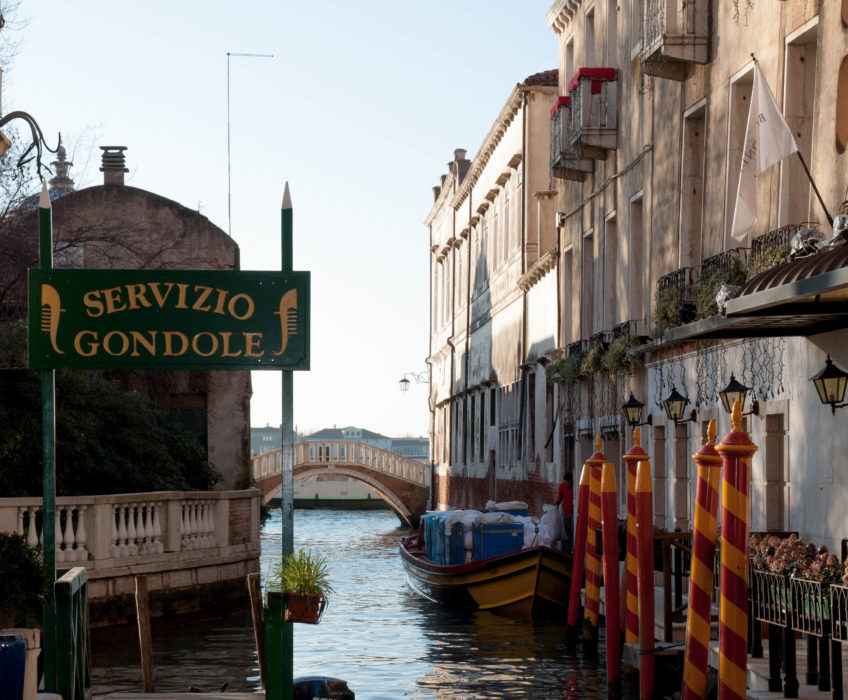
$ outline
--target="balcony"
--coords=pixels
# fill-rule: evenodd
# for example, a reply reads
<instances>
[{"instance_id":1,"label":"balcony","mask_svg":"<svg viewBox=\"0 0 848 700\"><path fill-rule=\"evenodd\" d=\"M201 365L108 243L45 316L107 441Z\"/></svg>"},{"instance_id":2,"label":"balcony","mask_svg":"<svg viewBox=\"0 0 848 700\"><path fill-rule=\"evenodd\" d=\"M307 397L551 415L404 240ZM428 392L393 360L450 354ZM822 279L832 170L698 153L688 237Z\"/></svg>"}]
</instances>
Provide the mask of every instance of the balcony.
<instances>
[{"instance_id":1,"label":"balcony","mask_svg":"<svg viewBox=\"0 0 848 700\"><path fill-rule=\"evenodd\" d=\"M649 75L676 80L685 80L688 64L705 64L709 62L710 15L710 0L643 0L643 48L640 55L643 72Z\"/></svg>"},{"instance_id":2,"label":"balcony","mask_svg":"<svg viewBox=\"0 0 848 700\"><path fill-rule=\"evenodd\" d=\"M560 97L551 112L551 167L555 176L581 181L587 172L592 172L594 168L593 160L605 160L607 151L617 148L617 91L616 68L580 68L568 84L568 96Z\"/></svg>"},{"instance_id":3,"label":"balcony","mask_svg":"<svg viewBox=\"0 0 848 700\"><path fill-rule=\"evenodd\" d=\"M760 337L807 336L848 328L848 249L846 232L842 230L808 250L797 248L796 233L806 231L808 224L790 224L754 238L751 249L739 248L723 251L706 259L696 268L681 268L657 279L657 297L654 321L657 332L668 343ZM717 295L723 283L737 288L729 298L725 296L719 309Z\"/></svg>"},{"instance_id":4,"label":"balcony","mask_svg":"<svg viewBox=\"0 0 848 700\"><path fill-rule=\"evenodd\" d=\"M571 126L571 97L560 97L551 111L551 170L554 177L575 181L584 181L586 173L594 172L594 161L581 156L569 148L569 134Z\"/></svg>"}]
</instances>

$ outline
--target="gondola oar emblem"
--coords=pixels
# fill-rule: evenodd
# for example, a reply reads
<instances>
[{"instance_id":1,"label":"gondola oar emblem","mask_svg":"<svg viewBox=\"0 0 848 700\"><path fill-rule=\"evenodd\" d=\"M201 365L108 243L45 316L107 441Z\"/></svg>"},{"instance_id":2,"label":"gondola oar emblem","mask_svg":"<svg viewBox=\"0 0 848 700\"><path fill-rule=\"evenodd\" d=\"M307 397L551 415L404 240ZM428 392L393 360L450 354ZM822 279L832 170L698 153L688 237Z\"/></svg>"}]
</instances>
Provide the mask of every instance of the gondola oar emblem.
<instances>
[{"instance_id":1,"label":"gondola oar emblem","mask_svg":"<svg viewBox=\"0 0 848 700\"><path fill-rule=\"evenodd\" d=\"M61 304L60 295L54 287L48 284L42 284L41 289L41 329L43 333L48 333L53 350L58 354L65 354L57 347L57 336L60 317L61 313L67 310L61 308Z\"/></svg>"},{"instance_id":2,"label":"gondola oar emblem","mask_svg":"<svg viewBox=\"0 0 848 700\"><path fill-rule=\"evenodd\" d=\"M281 332L281 346L279 351L273 353L275 357L282 355L285 351L288 345L289 335L297 335L297 289L291 289L281 297L279 305L279 310L273 314L280 316Z\"/></svg>"}]
</instances>

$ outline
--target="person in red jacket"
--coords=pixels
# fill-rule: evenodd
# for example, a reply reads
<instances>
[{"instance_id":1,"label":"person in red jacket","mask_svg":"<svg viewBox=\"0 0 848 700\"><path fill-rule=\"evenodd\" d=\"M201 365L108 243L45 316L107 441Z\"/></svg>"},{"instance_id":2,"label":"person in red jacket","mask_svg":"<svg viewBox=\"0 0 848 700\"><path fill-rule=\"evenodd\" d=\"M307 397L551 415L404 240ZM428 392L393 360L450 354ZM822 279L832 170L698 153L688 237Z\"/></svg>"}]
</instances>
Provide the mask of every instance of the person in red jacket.
<instances>
[{"instance_id":1,"label":"person in red jacket","mask_svg":"<svg viewBox=\"0 0 848 700\"><path fill-rule=\"evenodd\" d=\"M561 507L561 511L565 544L566 551L571 552L573 545L573 523L574 503L573 476L571 472L566 472L563 477L563 482L559 484L557 495L556 505Z\"/></svg>"}]
</instances>

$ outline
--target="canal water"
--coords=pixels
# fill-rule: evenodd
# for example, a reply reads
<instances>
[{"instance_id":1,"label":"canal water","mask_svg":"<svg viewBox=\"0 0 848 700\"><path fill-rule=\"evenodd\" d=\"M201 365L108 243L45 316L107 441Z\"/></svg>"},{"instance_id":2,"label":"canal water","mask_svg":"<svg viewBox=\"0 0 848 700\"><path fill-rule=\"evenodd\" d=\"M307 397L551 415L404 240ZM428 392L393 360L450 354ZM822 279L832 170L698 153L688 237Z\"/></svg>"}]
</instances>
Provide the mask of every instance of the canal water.
<instances>
[{"instance_id":1,"label":"canal water","mask_svg":"<svg viewBox=\"0 0 848 700\"><path fill-rule=\"evenodd\" d=\"M563 622L519 620L484 612L449 611L418 597L408 588L397 551L399 537L406 534L391 511L296 510L294 516L295 544L326 556L332 584L336 591L319 625L294 625L294 676L326 675L345 679L358 700L396 700L400 698L459 700L533 698L605 698L604 669L589 669L565 653ZM157 692L185 691L192 687L205 690L254 691L260 687L249 611L228 614L211 622L189 624L153 637ZM128 640L93 646L93 693L142 691L137 641ZM281 514L275 510L262 531L262 579L271 561L280 556Z\"/></svg>"}]
</instances>

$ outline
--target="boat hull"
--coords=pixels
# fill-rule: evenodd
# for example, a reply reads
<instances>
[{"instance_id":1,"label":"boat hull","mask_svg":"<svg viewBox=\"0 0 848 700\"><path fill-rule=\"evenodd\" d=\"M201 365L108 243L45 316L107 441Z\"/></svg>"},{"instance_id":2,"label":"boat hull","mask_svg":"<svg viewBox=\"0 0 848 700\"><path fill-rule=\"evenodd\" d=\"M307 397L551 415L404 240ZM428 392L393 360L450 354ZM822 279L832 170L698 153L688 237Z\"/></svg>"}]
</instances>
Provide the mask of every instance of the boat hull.
<instances>
[{"instance_id":1,"label":"boat hull","mask_svg":"<svg viewBox=\"0 0 848 700\"><path fill-rule=\"evenodd\" d=\"M571 570L571 556L549 547L535 547L483 560L452 566L439 565L425 559L415 546L415 537L402 540L400 552L410 587L425 598L449 607L489 610L510 615L525 616L562 612L567 608Z\"/></svg>"}]
</instances>

